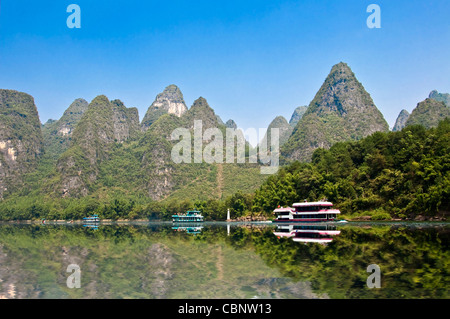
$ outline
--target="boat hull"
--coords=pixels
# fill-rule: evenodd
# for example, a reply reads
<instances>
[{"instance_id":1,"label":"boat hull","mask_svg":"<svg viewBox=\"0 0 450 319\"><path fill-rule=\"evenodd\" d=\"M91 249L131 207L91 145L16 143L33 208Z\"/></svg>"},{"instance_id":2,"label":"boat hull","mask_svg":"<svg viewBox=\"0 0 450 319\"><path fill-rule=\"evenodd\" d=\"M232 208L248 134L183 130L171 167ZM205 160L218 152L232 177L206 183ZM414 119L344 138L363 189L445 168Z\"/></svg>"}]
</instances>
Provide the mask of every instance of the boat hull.
<instances>
[{"instance_id":1,"label":"boat hull","mask_svg":"<svg viewBox=\"0 0 450 319\"><path fill-rule=\"evenodd\" d=\"M193 219L192 217L188 217L184 218L182 217L180 218L173 218L173 220L171 220L175 223L196 223L203 222L203 218L197 218Z\"/></svg>"},{"instance_id":2,"label":"boat hull","mask_svg":"<svg viewBox=\"0 0 450 319\"><path fill-rule=\"evenodd\" d=\"M340 213L339 209L334 209L332 202L322 201L318 202L314 202L294 203L292 207L278 207L272 212L277 216L273 222L278 223L321 223L336 222L337 217Z\"/></svg>"},{"instance_id":3,"label":"boat hull","mask_svg":"<svg viewBox=\"0 0 450 319\"><path fill-rule=\"evenodd\" d=\"M182 214L172 215L172 221L175 223L192 223L203 222L204 217L200 214L200 211L195 210L193 211L188 211L184 214Z\"/></svg>"},{"instance_id":4,"label":"boat hull","mask_svg":"<svg viewBox=\"0 0 450 319\"><path fill-rule=\"evenodd\" d=\"M319 219L321 218L314 219L316 218L309 219L305 219L303 218L299 219L293 218L295 219L276 219L271 222L276 223L299 223L318 222L337 222L336 220L332 219Z\"/></svg>"},{"instance_id":5,"label":"boat hull","mask_svg":"<svg viewBox=\"0 0 450 319\"><path fill-rule=\"evenodd\" d=\"M292 239L294 242L311 243L329 243L333 241L333 238L302 238L296 237Z\"/></svg>"}]
</instances>

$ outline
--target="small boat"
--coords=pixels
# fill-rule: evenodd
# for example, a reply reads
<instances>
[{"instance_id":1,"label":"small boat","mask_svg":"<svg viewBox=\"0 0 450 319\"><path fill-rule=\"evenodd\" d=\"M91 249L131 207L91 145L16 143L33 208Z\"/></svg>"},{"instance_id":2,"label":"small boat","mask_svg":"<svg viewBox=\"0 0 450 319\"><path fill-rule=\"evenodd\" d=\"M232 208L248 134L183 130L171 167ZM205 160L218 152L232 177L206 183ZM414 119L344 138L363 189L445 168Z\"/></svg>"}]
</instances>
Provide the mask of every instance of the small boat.
<instances>
[{"instance_id":1,"label":"small boat","mask_svg":"<svg viewBox=\"0 0 450 319\"><path fill-rule=\"evenodd\" d=\"M273 222L277 223L282 222L335 222L337 215L341 213L338 209L334 209L332 203L327 201L311 202L305 202L299 203L294 203L292 206L294 207L280 207L274 210L274 214L278 216Z\"/></svg>"},{"instance_id":2,"label":"small boat","mask_svg":"<svg viewBox=\"0 0 450 319\"><path fill-rule=\"evenodd\" d=\"M96 214L94 214L89 217L84 217L83 220L84 222L91 223L96 223L100 222L100 219L98 215Z\"/></svg>"},{"instance_id":3,"label":"small boat","mask_svg":"<svg viewBox=\"0 0 450 319\"><path fill-rule=\"evenodd\" d=\"M202 216L200 211L194 210L190 210L192 211L188 211L184 214L180 214L172 215L172 221L176 223L181 222L203 222L203 216Z\"/></svg>"}]
</instances>

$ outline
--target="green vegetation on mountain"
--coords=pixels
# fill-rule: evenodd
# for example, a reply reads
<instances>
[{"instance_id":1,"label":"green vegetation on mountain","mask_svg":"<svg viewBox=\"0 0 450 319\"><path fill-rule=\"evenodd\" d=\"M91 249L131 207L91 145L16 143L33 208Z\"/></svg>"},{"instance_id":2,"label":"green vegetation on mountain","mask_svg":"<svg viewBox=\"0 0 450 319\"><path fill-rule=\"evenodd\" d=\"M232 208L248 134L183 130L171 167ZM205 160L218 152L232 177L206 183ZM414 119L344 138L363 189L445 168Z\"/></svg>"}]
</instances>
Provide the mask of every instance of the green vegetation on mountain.
<instances>
[{"instance_id":1,"label":"green vegetation on mountain","mask_svg":"<svg viewBox=\"0 0 450 319\"><path fill-rule=\"evenodd\" d=\"M217 129L225 140L227 128L218 122L216 114L204 98L200 97L193 104L191 108L180 117L173 114L166 114L154 122L148 129L138 143L142 151L141 158L141 171L145 172L144 181L141 188L146 190L148 196L155 200L168 199L189 199L196 200L218 199L232 194L236 189L235 187L247 187L254 190L261 184L262 180L257 165L246 163L239 165L235 163L229 165L225 164L225 144L223 140L223 156L217 163L195 162L194 137L194 131L195 121L201 121L201 138L207 129ZM181 140L171 140L171 133L178 128L183 128L189 130L191 151L188 157L188 162L174 163L172 156L172 149ZM248 174L230 176L229 171L236 172L240 170ZM212 141L202 141L201 149L203 153L206 146Z\"/></svg>"},{"instance_id":2,"label":"green vegetation on mountain","mask_svg":"<svg viewBox=\"0 0 450 319\"><path fill-rule=\"evenodd\" d=\"M2 90L0 92L0 199L20 189L23 183L23 176L27 173L32 172L37 166L40 158L44 152L42 132L38 112L33 97L25 93L11 90Z\"/></svg>"},{"instance_id":3,"label":"green vegetation on mountain","mask_svg":"<svg viewBox=\"0 0 450 319\"><path fill-rule=\"evenodd\" d=\"M70 148L59 157L56 167L56 172L45 189L46 194L53 194L57 197L63 196L78 197L85 196L91 192L97 179L99 172L101 163L107 160L111 157L113 147L117 143L122 143L128 139L136 136L139 131L139 120L137 110L133 108L127 109L120 100L109 101L106 96L97 96L89 105L88 108L73 131Z\"/></svg>"},{"instance_id":4,"label":"green vegetation on mountain","mask_svg":"<svg viewBox=\"0 0 450 319\"><path fill-rule=\"evenodd\" d=\"M101 186L92 194L79 199L66 198L47 200L36 195L26 197L12 196L0 203L1 219L33 219L45 217L51 219L79 219L96 210L102 218L114 219L123 218L156 218L169 219L172 214L194 208L202 209L207 219L225 219L227 208L231 211L233 217L264 213L271 218L273 209L279 205L286 206L305 199L311 201L326 198L334 203L341 211L344 218L356 218L369 215L373 219L383 219L448 218L450 197L450 119L441 122L437 128L426 129L422 126L409 126L398 132L378 132L359 141L341 142L328 149L316 149L310 163L295 162L280 169L278 173L269 177L265 182L261 179L262 186L253 193L251 187L257 188L251 179L257 175L257 167L245 166L241 167L231 164L201 164L194 167L183 166L187 171L174 170L173 176L181 181L163 201L149 201L145 188L139 190L140 178L147 178L136 168L140 167L139 159L146 151L146 146L135 142L122 146L115 146L114 153L118 156L101 169L98 179ZM131 153L134 161L119 162ZM127 175L127 170L132 171L132 175ZM126 183L127 188L122 187L121 183Z\"/></svg>"},{"instance_id":5,"label":"green vegetation on mountain","mask_svg":"<svg viewBox=\"0 0 450 319\"><path fill-rule=\"evenodd\" d=\"M281 149L282 157L288 161L294 160L309 161L314 150L318 148L328 148L339 141L358 140L377 131L388 131L389 127L382 114L376 107L372 99L350 69L347 64L341 62L333 67L330 73L312 101L307 110L297 124L291 136Z\"/></svg>"},{"instance_id":6,"label":"green vegetation on mountain","mask_svg":"<svg viewBox=\"0 0 450 319\"><path fill-rule=\"evenodd\" d=\"M60 219L80 219L95 210L102 218L111 219L125 218L136 219L145 219L151 217L168 219L174 213L197 207L202 207L210 212L204 214L207 219L225 218L226 210L219 211L219 201L225 201L239 189L251 192L259 187L266 177L260 173L260 164L242 163L225 163L225 141L223 146L223 157L216 163L194 163L194 121L201 121L202 135L207 129L218 128L225 139L227 131L226 125L219 123L213 110L204 98L197 99L191 108L181 116L169 113L165 114L159 118L144 132L140 131L136 109L128 109L119 101L110 101L104 96L98 96L89 105L72 134L70 147L59 157L55 168L51 156L44 157L35 173L27 175L27 186L0 204L1 219L35 219L39 218ZM176 128L185 128L189 134L189 144L191 148L187 163L175 163L172 158L172 149L180 140L172 140L171 135ZM201 146L202 152L211 140L204 140ZM249 145L245 143L244 148L247 157L249 152Z\"/></svg>"},{"instance_id":7,"label":"green vegetation on mountain","mask_svg":"<svg viewBox=\"0 0 450 319\"><path fill-rule=\"evenodd\" d=\"M251 214L268 214L278 205L288 205L303 199L315 200L327 196L349 215L372 214L375 219L413 217L420 214L433 216L447 212L448 186L448 160L442 148L448 135L445 121L438 127L439 134L427 130L449 115L444 103L435 100L446 96L433 91L430 98L419 104L408 119L408 126L394 135L379 133L388 131L387 123L351 70L344 62L335 65L306 111L304 107L296 108L290 124L299 119L294 129L282 116L273 120L263 141L270 139L270 128L280 128L281 164L292 163L270 178L261 173L261 163L256 163L251 155L256 149L249 144L233 120L224 123L202 96L196 100L190 109L186 108L181 91L173 84L158 95L140 124L137 108L126 108L120 100L110 101L105 95L98 96L89 103L82 99L75 100L58 121L49 121L41 127L33 98L26 93L0 89L0 219L80 219L94 210L107 219L127 218L131 219L164 218L187 209L201 208L207 219L224 219L228 207L235 218ZM226 137L230 132L244 147L244 163L236 162L239 147L235 144L230 159L226 153ZM196 160L195 128L201 126L201 155L209 155L214 161ZM173 152L184 138L188 139L182 153L184 161L175 164ZM175 129L180 129L189 136L171 137ZM203 139L206 132L215 133Z\"/></svg>"},{"instance_id":8,"label":"green vegetation on mountain","mask_svg":"<svg viewBox=\"0 0 450 319\"><path fill-rule=\"evenodd\" d=\"M47 155L57 160L59 156L69 148L73 131L87 109L89 104L86 100L79 98L74 101L65 111L61 118L58 120L49 121L42 126L42 131L44 142L44 146Z\"/></svg>"},{"instance_id":9,"label":"green vegetation on mountain","mask_svg":"<svg viewBox=\"0 0 450 319\"><path fill-rule=\"evenodd\" d=\"M412 112L408 118L406 122L406 126L411 125L421 125L427 128L436 127L440 121L450 116L450 107L448 107L442 102L431 98L427 98L427 99L417 104L416 108Z\"/></svg>"}]
</instances>

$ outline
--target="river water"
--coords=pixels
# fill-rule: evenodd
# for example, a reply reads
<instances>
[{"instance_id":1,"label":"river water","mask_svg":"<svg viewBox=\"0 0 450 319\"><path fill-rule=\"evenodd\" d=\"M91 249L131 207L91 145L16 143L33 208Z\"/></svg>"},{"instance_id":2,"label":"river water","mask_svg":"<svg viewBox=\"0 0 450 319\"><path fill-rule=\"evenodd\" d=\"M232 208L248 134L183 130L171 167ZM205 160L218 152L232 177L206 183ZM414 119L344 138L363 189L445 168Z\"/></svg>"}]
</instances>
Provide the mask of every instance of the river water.
<instances>
[{"instance_id":1,"label":"river water","mask_svg":"<svg viewBox=\"0 0 450 319\"><path fill-rule=\"evenodd\" d=\"M0 224L0 298L55 299L114 299L118 298L145 299L177 299L312 298L432 298L436 299L449 298L450 276L450 223L368 223L284 225L280 228L273 224L217 223L207 222L199 224L179 225L163 222L102 224L94 228L89 225L59 224L32 225Z\"/></svg>"}]
</instances>

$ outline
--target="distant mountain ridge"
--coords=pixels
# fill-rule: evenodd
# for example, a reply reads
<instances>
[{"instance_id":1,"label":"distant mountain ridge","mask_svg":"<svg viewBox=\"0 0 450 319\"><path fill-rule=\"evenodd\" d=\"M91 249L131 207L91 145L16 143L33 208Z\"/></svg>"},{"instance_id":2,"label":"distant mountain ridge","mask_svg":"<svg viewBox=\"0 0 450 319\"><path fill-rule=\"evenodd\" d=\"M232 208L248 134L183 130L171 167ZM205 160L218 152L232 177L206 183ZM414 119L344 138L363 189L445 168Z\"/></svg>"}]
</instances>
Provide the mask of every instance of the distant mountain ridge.
<instances>
[{"instance_id":1,"label":"distant mountain ridge","mask_svg":"<svg viewBox=\"0 0 450 319\"><path fill-rule=\"evenodd\" d=\"M298 106L294 111L289 122L290 125L294 127L296 126L296 125L303 116L307 110L308 107L306 106Z\"/></svg>"},{"instance_id":2,"label":"distant mountain ridge","mask_svg":"<svg viewBox=\"0 0 450 319\"><path fill-rule=\"evenodd\" d=\"M440 121L450 116L450 108L445 105L444 102L438 101L432 98L428 98L423 101L417 104L416 108L412 111L406 122L405 126L412 125L421 125L427 128L436 127Z\"/></svg>"},{"instance_id":3,"label":"distant mountain ridge","mask_svg":"<svg viewBox=\"0 0 450 319\"><path fill-rule=\"evenodd\" d=\"M69 149L61 155L57 163L58 178L55 184L52 188L59 194L64 197L69 196L86 196L90 191L91 186L96 180L99 173L99 164L110 157L114 143L121 143L134 136L139 130L139 119L137 109L133 108L127 109L120 100L109 101L106 96L102 95L96 97L89 105L87 110L75 128L72 137L72 141Z\"/></svg>"},{"instance_id":4,"label":"distant mountain ridge","mask_svg":"<svg viewBox=\"0 0 450 319\"><path fill-rule=\"evenodd\" d=\"M393 126L393 131L399 131L403 129L406 125L406 123L410 115L410 114L407 110L403 109L399 114L396 120L394 127Z\"/></svg>"},{"instance_id":5,"label":"distant mountain ridge","mask_svg":"<svg viewBox=\"0 0 450 319\"><path fill-rule=\"evenodd\" d=\"M433 99L437 101L444 102L444 104L448 107L450 107L450 94L448 93L440 93L436 90L430 91L429 98Z\"/></svg>"},{"instance_id":6,"label":"distant mountain ridge","mask_svg":"<svg viewBox=\"0 0 450 319\"><path fill-rule=\"evenodd\" d=\"M399 115L393 128L393 131L399 131L408 125L421 125L427 128L436 127L439 122L450 116L450 93L440 93L436 90L433 90L425 100L417 104L411 114L406 110L402 110Z\"/></svg>"},{"instance_id":7,"label":"distant mountain ridge","mask_svg":"<svg viewBox=\"0 0 450 319\"><path fill-rule=\"evenodd\" d=\"M85 112L88 108L89 103L80 97L72 102L70 106L66 109L62 116L59 120L49 121L42 126L42 132L44 140L44 145L47 151L50 152L53 157L59 157L64 151L68 149L73 131Z\"/></svg>"},{"instance_id":8,"label":"distant mountain ridge","mask_svg":"<svg viewBox=\"0 0 450 319\"><path fill-rule=\"evenodd\" d=\"M217 128L225 137L227 128L236 130L237 126L231 119L225 125L203 97L198 98L191 107L180 115L172 112L162 112L144 131L140 122L138 112L136 108L126 108L120 100L109 101L106 96L100 95L93 99L71 134L70 147L56 160L56 169L43 185L44 192L50 194L56 198L65 197L80 198L100 191L106 188L138 193L154 200L184 196L189 189L187 196L195 196L206 199L215 196L231 195L235 189L245 186L249 189L254 189L263 181L258 164L225 164L189 163L175 164L171 157L172 150L177 141L172 139L172 132L177 128L187 128L193 135L194 121L201 121L202 133L209 128ZM236 171L252 176L248 179L236 178ZM243 140L243 135L236 131L238 138ZM150 114L154 109L154 105L149 108ZM203 141L202 150L208 141ZM177 88L178 96L182 96L181 92ZM44 125L55 125L58 121Z\"/></svg>"},{"instance_id":9,"label":"distant mountain ridge","mask_svg":"<svg viewBox=\"0 0 450 319\"><path fill-rule=\"evenodd\" d=\"M278 142L280 146L281 146L286 143L292 133L293 129L293 127L287 121L283 116L277 116L269 125L266 132L264 137L263 138L260 143L260 145L266 145L269 149L272 144L271 140L272 138L272 130L270 130L274 128L278 129L279 135L279 140Z\"/></svg>"},{"instance_id":10,"label":"distant mountain ridge","mask_svg":"<svg viewBox=\"0 0 450 319\"><path fill-rule=\"evenodd\" d=\"M237 138L245 141L245 156L249 156L252 147L244 138L236 123L231 119L224 123L205 98L200 97L187 109L181 90L173 83L157 95L141 122L136 108L128 108L119 100L110 100L104 95L97 96L90 103L80 98L74 101L59 120L49 121L41 126L33 98L25 93L8 90L0 90L0 198L19 191L24 183L23 177L38 172L28 182L26 193L31 191L54 198L79 198L88 196L103 196L110 191L116 194L136 194L154 201L168 200L199 199L204 200L222 198L233 194L240 190L247 192L256 189L267 178L260 173L260 163L193 162L178 164L174 163L171 152L179 140L173 140L171 134L177 128L187 129L190 133L190 142L193 146L194 121L201 120L203 133L210 128L218 128L224 137L230 128ZM270 128L278 128L280 133L281 158L286 161L310 161L313 153L317 148L328 148L336 142L358 140L375 132L389 130L388 125L371 98L348 65L342 62L333 66L327 77L308 107L296 107L289 122L283 116L277 116L269 125L267 133L262 142L271 141ZM432 91L429 98L419 104L409 117L405 110L403 120L398 119L398 130L403 125L421 124L427 127L433 126L448 115L449 107L434 98L443 99L448 95ZM218 149L212 149L209 144L214 138L201 142L202 148L217 154Z\"/></svg>"}]
</instances>

